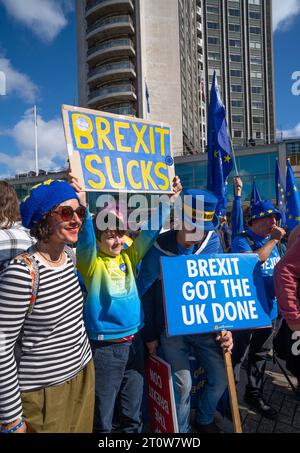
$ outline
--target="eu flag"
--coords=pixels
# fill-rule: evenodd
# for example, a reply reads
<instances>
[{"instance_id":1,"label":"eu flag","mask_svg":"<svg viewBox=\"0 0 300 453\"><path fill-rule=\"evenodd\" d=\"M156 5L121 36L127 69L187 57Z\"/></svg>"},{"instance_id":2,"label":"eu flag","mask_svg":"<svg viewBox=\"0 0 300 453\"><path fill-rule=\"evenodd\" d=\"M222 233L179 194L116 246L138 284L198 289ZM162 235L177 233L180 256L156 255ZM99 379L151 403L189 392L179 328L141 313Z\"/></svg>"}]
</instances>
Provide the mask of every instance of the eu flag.
<instances>
[{"instance_id":1,"label":"eu flag","mask_svg":"<svg viewBox=\"0 0 300 453\"><path fill-rule=\"evenodd\" d=\"M216 72L214 72L210 96L210 101L208 119L208 135L207 139L208 157L208 164L207 187L217 197L219 202L216 211L217 215L222 216L226 214L227 204L227 178L233 167L233 161L230 136L227 128L226 113L225 107L221 100L217 82Z\"/></svg>"},{"instance_id":2,"label":"eu flag","mask_svg":"<svg viewBox=\"0 0 300 453\"><path fill-rule=\"evenodd\" d=\"M286 224L290 232L291 230L297 226L300 222L300 203L299 192L295 177L289 160L287 163L286 192Z\"/></svg>"},{"instance_id":3,"label":"eu flag","mask_svg":"<svg viewBox=\"0 0 300 453\"><path fill-rule=\"evenodd\" d=\"M251 196L251 202L250 200L251 206L256 203L260 201L262 201L261 197L257 188L256 182L257 181L253 180L253 184Z\"/></svg>"},{"instance_id":4,"label":"eu flag","mask_svg":"<svg viewBox=\"0 0 300 453\"><path fill-rule=\"evenodd\" d=\"M285 189L282 178L280 172L278 161L276 161L275 181L276 187L276 207L280 212L282 217L281 226L285 228L286 222L286 194Z\"/></svg>"}]
</instances>

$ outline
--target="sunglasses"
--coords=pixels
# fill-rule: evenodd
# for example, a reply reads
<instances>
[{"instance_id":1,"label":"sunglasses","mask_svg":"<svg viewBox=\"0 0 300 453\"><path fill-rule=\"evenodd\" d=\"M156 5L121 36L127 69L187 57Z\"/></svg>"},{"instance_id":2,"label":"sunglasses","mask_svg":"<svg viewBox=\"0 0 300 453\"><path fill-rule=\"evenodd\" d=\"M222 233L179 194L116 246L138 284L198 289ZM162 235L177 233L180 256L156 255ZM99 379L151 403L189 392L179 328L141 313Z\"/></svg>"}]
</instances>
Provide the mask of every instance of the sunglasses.
<instances>
[{"instance_id":1,"label":"sunglasses","mask_svg":"<svg viewBox=\"0 0 300 453\"><path fill-rule=\"evenodd\" d=\"M83 221L85 220L87 214L87 210L84 206L80 206L75 209L75 210L70 206L62 206L57 209L57 210L51 212L58 214L64 222L71 221L73 218L75 213L76 213L80 220Z\"/></svg>"}]
</instances>

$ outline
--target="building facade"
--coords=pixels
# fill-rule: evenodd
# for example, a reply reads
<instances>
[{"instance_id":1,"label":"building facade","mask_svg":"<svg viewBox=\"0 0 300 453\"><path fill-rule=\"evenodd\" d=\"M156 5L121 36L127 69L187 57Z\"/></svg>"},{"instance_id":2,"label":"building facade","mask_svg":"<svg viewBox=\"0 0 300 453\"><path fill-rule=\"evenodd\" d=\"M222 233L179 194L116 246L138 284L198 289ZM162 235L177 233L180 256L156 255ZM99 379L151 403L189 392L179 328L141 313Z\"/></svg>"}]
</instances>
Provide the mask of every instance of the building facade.
<instances>
[{"instance_id":1,"label":"building facade","mask_svg":"<svg viewBox=\"0 0 300 453\"><path fill-rule=\"evenodd\" d=\"M300 190L300 138L296 139L288 139L276 144L243 148L236 152L236 161L239 174L243 180L243 199L246 203L250 201L253 179L255 178L258 189L262 197L266 199L275 199L275 170L276 160L278 160L281 174L284 180L286 169L286 160L289 158ZM175 172L180 178L184 188L205 188L207 179L207 153L202 153L192 156L179 156L175 158ZM16 189L20 200L27 195L31 187L50 178L53 179L66 179L66 172L50 173L44 172L35 177L34 171L27 175L22 174L8 180ZM232 200L233 192L232 187L233 183L234 171L232 171L229 180L229 201ZM94 207L97 193L88 193L90 205Z\"/></svg>"},{"instance_id":2,"label":"building facade","mask_svg":"<svg viewBox=\"0 0 300 453\"><path fill-rule=\"evenodd\" d=\"M205 68L206 82L208 91L212 78L213 72L216 71L223 101L227 108L228 122L234 146L242 147L249 143L256 144L270 144L275 142L274 70L273 57L272 22L272 2L268 0L203 0L205 53Z\"/></svg>"},{"instance_id":3,"label":"building facade","mask_svg":"<svg viewBox=\"0 0 300 453\"><path fill-rule=\"evenodd\" d=\"M202 29L202 0L77 0L78 75L79 87L79 106L164 122L172 126L173 155L194 154L205 151L205 132L206 114L204 100L204 55ZM199 88L202 83L203 95Z\"/></svg>"}]
</instances>

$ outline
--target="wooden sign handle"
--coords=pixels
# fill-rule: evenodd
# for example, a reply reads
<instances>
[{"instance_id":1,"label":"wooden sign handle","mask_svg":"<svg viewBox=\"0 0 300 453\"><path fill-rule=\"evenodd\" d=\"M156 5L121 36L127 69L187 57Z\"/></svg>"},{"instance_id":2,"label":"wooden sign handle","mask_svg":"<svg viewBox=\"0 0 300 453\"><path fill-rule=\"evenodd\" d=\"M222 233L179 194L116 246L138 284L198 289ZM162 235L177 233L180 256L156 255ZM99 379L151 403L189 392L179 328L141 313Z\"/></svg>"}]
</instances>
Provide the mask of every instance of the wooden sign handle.
<instances>
[{"instance_id":1,"label":"wooden sign handle","mask_svg":"<svg viewBox=\"0 0 300 453\"><path fill-rule=\"evenodd\" d=\"M242 433L242 428L240 414L238 405L238 401L236 388L233 370L231 356L230 352L223 352L224 360L227 378L230 403L232 415L233 424L235 433ZM223 336L227 333L225 331L221 331L221 336Z\"/></svg>"}]
</instances>

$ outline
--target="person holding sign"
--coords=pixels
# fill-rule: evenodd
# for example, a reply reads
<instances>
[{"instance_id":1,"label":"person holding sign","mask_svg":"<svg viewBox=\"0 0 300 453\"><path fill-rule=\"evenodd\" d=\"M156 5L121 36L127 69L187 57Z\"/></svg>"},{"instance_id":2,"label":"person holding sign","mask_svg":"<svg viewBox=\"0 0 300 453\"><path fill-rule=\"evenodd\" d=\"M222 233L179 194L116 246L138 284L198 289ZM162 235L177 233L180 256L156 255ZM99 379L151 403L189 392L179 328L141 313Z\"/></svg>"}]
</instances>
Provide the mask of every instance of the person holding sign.
<instances>
[{"instance_id":1,"label":"person holding sign","mask_svg":"<svg viewBox=\"0 0 300 453\"><path fill-rule=\"evenodd\" d=\"M143 326L143 312L135 281L135 270L137 265L151 247L160 232L144 228L129 248L124 249L125 236L127 221L122 212L122 206L115 203L108 206L96 216L94 226L89 212L77 245L77 263L87 289L88 294L84 309L84 318L94 357L96 376L96 392L94 426L94 433L110 433L112 429L112 420L117 396L120 419L120 431L128 433L141 432L142 427L141 416L141 407L143 392L143 371L144 359L141 337L137 334ZM182 190L179 178L175 177L173 181L173 194L169 197L170 202L174 202ZM81 188L76 177L70 173L69 179L74 188L78 191L82 203L86 204L85 193L81 192ZM160 221L161 226L170 210L170 203L162 203L162 211Z\"/></svg>"},{"instance_id":2,"label":"person holding sign","mask_svg":"<svg viewBox=\"0 0 300 453\"><path fill-rule=\"evenodd\" d=\"M233 253L257 253L261 264L261 270L269 303L269 307L272 319L276 319L277 315L277 304L275 295L273 273L276 265L280 259L280 252L279 248L280 242L286 234L285 230L276 225L276 221L281 219L281 213L276 210L271 201L260 201L252 205L250 215L249 228L234 239L231 251ZM244 398L246 402L253 406L264 416L272 419L277 416L277 411L272 407L266 403L263 397L263 385L266 362L267 355L272 347L272 340L273 332L272 328L267 328L252 331L246 330L234 333L234 338L235 346L232 359L235 367L235 377L237 382L239 381L240 367L248 352L248 362L247 366L248 382Z\"/></svg>"},{"instance_id":3,"label":"person holding sign","mask_svg":"<svg viewBox=\"0 0 300 453\"><path fill-rule=\"evenodd\" d=\"M179 430L182 434L190 431L190 397L192 382L189 359L191 347L193 348L207 374L207 382L198 405L196 413L196 423L198 431L210 433L221 432L214 422L214 417L217 405L227 386L227 382L221 346L224 350L232 351L232 334L228 331L224 336L211 334L183 335L167 337L165 329L166 322L163 305L163 293L160 275L160 256L171 256L223 253L218 233L216 231L220 222L214 212L218 202L213 194L204 190L186 190L184 194L191 197L191 206L183 203L184 222L181 229L169 231L159 236L156 242L142 262L141 268L138 279L138 286L145 314L144 338L150 354L156 354L156 350L160 343L164 359L171 365ZM197 201L201 196L204 200L202 212L198 210Z\"/></svg>"}]
</instances>

